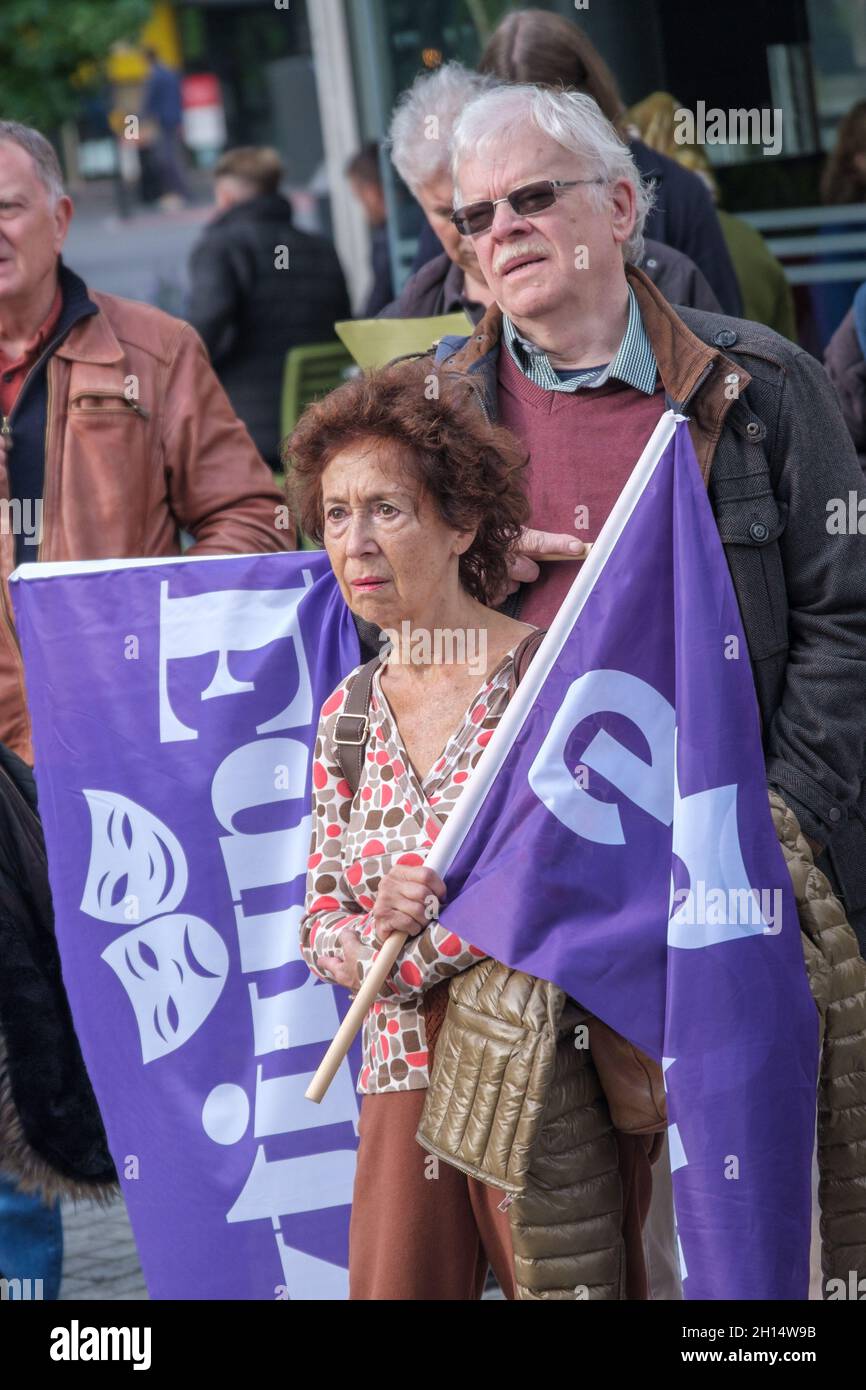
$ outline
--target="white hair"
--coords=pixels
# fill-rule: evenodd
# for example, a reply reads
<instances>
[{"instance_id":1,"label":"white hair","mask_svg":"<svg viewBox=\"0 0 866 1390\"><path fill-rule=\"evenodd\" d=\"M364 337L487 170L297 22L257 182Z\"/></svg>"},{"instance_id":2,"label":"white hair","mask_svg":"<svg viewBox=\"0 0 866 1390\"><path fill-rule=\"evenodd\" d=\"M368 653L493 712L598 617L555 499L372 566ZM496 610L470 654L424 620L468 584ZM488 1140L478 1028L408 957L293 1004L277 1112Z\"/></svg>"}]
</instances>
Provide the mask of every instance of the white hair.
<instances>
[{"instance_id":1,"label":"white hair","mask_svg":"<svg viewBox=\"0 0 866 1390\"><path fill-rule=\"evenodd\" d=\"M400 96L393 112L386 143L390 147L392 160L400 176L413 194L433 179L450 174L452 132L460 113L473 98L497 86L497 79L471 71L456 61L450 61L428 74L422 74Z\"/></svg>"},{"instance_id":2,"label":"white hair","mask_svg":"<svg viewBox=\"0 0 866 1390\"><path fill-rule=\"evenodd\" d=\"M31 156L36 174L49 196L50 202L54 207L64 194L63 177L57 155L52 145L40 132L19 122L4 120L0 120L0 142L14 143Z\"/></svg>"},{"instance_id":3,"label":"white hair","mask_svg":"<svg viewBox=\"0 0 866 1390\"><path fill-rule=\"evenodd\" d=\"M633 185L636 199L636 218L633 231L623 246L623 257L627 262L639 264L644 252L643 228L653 200L652 190L643 183L630 151L592 97L572 90L556 90L532 84L508 84L479 94L466 106L455 125L452 141L452 172L455 191L455 207L460 206L459 171L461 164L469 158L484 160L502 157L503 145L529 127L534 127L588 163L590 171L607 182L624 179ZM603 207L608 195L605 187L588 185L587 192L596 199L596 207Z\"/></svg>"}]
</instances>

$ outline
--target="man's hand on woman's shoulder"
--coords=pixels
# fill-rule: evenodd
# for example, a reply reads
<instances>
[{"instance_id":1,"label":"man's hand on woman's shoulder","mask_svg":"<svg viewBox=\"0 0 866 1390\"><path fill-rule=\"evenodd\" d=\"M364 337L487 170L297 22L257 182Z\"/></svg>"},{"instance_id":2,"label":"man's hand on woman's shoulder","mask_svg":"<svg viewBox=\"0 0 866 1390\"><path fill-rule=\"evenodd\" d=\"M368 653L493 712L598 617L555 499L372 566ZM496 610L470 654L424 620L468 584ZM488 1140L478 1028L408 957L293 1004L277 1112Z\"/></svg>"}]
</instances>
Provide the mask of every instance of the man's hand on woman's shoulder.
<instances>
[{"instance_id":1,"label":"man's hand on woman's shoulder","mask_svg":"<svg viewBox=\"0 0 866 1390\"><path fill-rule=\"evenodd\" d=\"M509 583L504 593L496 596L491 606L498 606L523 583L530 583L536 580L540 575L539 562L561 560L581 561L586 558L591 548L591 544L564 533L552 533L532 528L524 528L519 543L508 564Z\"/></svg>"}]
</instances>

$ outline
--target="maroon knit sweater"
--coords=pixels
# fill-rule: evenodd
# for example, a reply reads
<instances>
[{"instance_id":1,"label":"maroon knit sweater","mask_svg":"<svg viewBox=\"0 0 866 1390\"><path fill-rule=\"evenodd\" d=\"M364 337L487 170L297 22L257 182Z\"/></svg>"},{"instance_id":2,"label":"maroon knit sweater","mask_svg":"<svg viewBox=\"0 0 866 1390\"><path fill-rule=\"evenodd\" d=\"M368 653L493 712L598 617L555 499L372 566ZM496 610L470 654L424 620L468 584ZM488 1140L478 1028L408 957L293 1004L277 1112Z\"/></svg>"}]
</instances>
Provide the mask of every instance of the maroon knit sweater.
<instances>
[{"instance_id":1,"label":"maroon knit sweater","mask_svg":"<svg viewBox=\"0 0 866 1390\"><path fill-rule=\"evenodd\" d=\"M527 482L531 507L530 526L547 531L571 534L584 541L596 540L613 505L665 408L664 389L659 381L652 397L615 379L596 389L584 389L573 393L554 392L538 387L523 375L503 343L499 358L498 397L500 423L513 431L530 453ZM527 587L519 619L540 627L549 627L582 562L564 560L541 563L541 577Z\"/></svg>"}]
</instances>

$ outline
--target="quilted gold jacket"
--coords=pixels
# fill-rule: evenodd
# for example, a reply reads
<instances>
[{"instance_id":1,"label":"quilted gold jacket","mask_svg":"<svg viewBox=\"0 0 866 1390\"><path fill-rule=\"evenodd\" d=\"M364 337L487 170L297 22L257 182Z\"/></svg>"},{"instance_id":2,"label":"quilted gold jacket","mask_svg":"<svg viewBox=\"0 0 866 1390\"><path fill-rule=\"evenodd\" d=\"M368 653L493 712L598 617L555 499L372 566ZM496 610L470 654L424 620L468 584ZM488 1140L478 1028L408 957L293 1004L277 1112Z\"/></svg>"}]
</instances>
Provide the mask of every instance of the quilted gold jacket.
<instances>
[{"instance_id":1,"label":"quilted gold jacket","mask_svg":"<svg viewBox=\"0 0 866 1390\"><path fill-rule=\"evenodd\" d=\"M431 1079L417 1136L422 1146L463 1171L512 1194L510 1213L518 1297L522 1299L618 1299L624 1296L625 1263L622 1236L622 1198L615 1133L589 1049L575 1045L578 1025L592 1018L556 987L488 959L452 980L447 1014L437 1041ZM866 963L827 879L817 868L794 815L776 792L770 792L771 811L797 898L806 968L821 1022L821 1059L817 1109L823 1278L866 1276Z\"/></svg>"}]
</instances>

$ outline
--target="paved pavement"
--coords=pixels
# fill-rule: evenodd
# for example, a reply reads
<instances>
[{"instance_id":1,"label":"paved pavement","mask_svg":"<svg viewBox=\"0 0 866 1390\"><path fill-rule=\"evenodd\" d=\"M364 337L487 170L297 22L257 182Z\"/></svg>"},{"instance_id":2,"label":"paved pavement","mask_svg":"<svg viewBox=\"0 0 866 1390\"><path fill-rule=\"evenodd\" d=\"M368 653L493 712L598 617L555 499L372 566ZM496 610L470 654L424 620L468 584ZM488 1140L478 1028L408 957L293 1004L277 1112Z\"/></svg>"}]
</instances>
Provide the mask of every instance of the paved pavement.
<instances>
[{"instance_id":1,"label":"paved pavement","mask_svg":"<svg viewBox=\"0 0 866 1390\"><path fill-rule=\"evenodd\" d=\"M124 1202L120 1198L107 1208L88 1201L64 1203L62 1209L64 1240L63 1274L60 1295L61 1301L80 1300L101 1301L144 1300L148 1297Z\"/></svg>"},{"instance_id":2,"label":"paved pavement","mask_svg":"<svg viewBox=\"0 0 866 1390\"><path fill-rule=\"evenodd\" d=\"M63 1203L64 1257L60 1300L115 1301L147 1300L148 1296L124 1202L119 1200L106 1208L90 1202ZM820 1243L816 1212L813 1224L811 1299L821 1299ZM503 1295L492 1279L483 1296L484 1300L503 1300Z\"/></svg>"},{"instance_id":3,"label":"paved pavement","mask_svg":"<svg viewBox=\"0 0 866 1390\"><path fill-rule=\"evenodd\" d=\"M90 1202L63 1203L64 1258L60 1300L115 1301L147 1300L148 1296L124 1202L119 1200L106 1208ZM484 1300L501 1300L503 1296L497 1287L488 1287L483 1296Z\"/></svg>"},{"instance_id":4,"label":"paved pavement","mask_svg":"<svg viewBox=\"0 0 866 1390\"><path fill-rule=\"evenodd\" d=\"M89 185L73 196L75 211L63 253L64 259L92 288L149 302L176 314L182 314L184 297L188 283L187 266L190 251L213 210L212 205L204 201L175 212L163 212L154 207L136 207L127 219L118 215L110 185Z\"/></svg>"}]
</instances>

